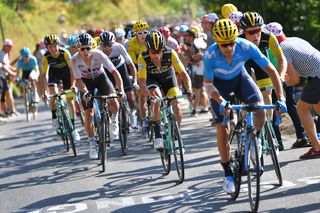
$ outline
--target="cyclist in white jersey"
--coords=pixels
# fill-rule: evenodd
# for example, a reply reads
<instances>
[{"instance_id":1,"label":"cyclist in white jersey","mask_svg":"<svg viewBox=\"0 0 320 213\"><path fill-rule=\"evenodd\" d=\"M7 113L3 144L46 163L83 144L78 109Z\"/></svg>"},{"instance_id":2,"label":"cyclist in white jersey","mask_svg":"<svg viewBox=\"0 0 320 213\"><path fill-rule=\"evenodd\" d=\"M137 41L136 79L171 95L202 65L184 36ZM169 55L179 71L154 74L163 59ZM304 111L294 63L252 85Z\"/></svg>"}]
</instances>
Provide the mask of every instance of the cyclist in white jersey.
<instances>
[{"instance_id":1,"label":"cyclist in white jersey","mask_svg":"<svg viewBox=\"0 0 320 213\"><path fill-rule=\"evenodd\" d=\"M135 108L136 104L133 87L138 89L137 80L137 71L135 66L130 56L123 45L117 42L116 41L115 35L111 32L106 31L99 35L100 45L98 49L104 52L110 59L114 65L120 73L123 82L124 90L128 99L129 106L131 110L130 113L130 124L132 128L136 128L136 121L135 116L136 112ZM115 84L114 79L110 73L107 74L112 83ZM132 85L130 77L126 67L130 68L129 69L132 77L133 85Z\"/></svg>"},{"instance_id":2,"label":"cyclist in white jersey","mask_svg":"<svg viewBox=\"0 0 320 213\"><path fill-rule=\"evenodd\" d=\"M92 113L93 101L90 97L90 95L94 94L94 90L98 89L100 95L114 95L116 92L114 87L106 75L104 68L106 68L113 76L116 82L116 87L119 92L123 92L122 80L120 74L109 59L104 53L97 49L92 49L93 39L88 33L82 33L76 39L76 43L79 50L72 58L71 62L77 87L80 89L83 99L83 105L85 109L85 127L90 143L90 151L89 155L91 159L97 159L98 157L96 146L96 141L94 136L94 132L92 120ZM118 118L118 114L119 104L117 100L114 99L110 101L111 121L111 135L113 139L119 139Z\"/></svg>"}]
</instances>

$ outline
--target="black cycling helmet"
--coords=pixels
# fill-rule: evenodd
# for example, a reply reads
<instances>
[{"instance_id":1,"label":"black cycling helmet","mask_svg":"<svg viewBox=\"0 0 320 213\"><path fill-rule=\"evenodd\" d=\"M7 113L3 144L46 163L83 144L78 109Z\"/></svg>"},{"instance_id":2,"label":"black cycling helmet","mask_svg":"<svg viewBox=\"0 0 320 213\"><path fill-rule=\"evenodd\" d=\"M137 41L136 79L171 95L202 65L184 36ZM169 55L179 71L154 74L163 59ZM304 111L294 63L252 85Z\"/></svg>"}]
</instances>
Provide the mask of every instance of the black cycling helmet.
<instances>
[{"instance_id":1,"label":"black cycling helmet","mask_svg":"<svg viewBox=\"0 0 320 213\"><path fill-rule=\"evenodd\" d=\"M114 33L108 31L104 31L106 32L101 33L99 37L100 41L100 43L105 44L112 44L116 41L116 37L115 37Z\"/></svg>"},{"instance_id":2,"label":"black cycling helmet","mask_svg":"<svg viewBox=\"0 0 320 213\"><path fill-rule=\"evenodd\" d=\"M261 27L264 23L264 21L260 14L259 14L256 12L247 12L245 13L244 13L240 20L240 27L244 30L245 30L252 27Z\"/></svg>"},{"instance_id":3,"label":"black cycling helmet","mask_svg":"<svg viewBox=\"0 0 320 213\"><path fill-rule=\"evenodd\" d=\"M44 39L44 42L46 46L54 44L58 44L60 43L59 39L55 34L51 33L52 34L47 34Z\"/></svg>"},{"instance_id":4,"label":"black cycling helmet","mask_svg":"<svg viewBox=\"0 0 320 213\"><path fill-rule=\"evenodd\" d=\"M145 42L147 49L152 49L150 50L158 51L165 47L165 39L162 33L157 30L153 30L149 31L145 39Z\"/></svg>"},{"instance_id":5,"label":"black cycling helmet","mask_svg":"<svg viewBox=\"0 0 320 213\"><path fill-rule=\"evenodd\" d=\"M78 47L81 46L92 46L94 41L93 40L92 36L90 34L86 33L81 33L83 34L78 35L76 39L76 44Z\"/></svg>"}]
</instances>

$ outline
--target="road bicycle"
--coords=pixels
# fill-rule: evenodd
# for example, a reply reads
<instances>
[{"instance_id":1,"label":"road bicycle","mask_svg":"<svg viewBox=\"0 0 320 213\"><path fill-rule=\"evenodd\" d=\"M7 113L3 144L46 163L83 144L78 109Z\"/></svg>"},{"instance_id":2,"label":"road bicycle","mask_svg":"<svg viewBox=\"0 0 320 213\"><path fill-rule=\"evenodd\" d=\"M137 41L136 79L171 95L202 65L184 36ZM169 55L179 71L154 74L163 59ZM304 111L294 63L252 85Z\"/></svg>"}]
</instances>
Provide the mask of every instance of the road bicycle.
<instances>
[{"instance_id":1,"label":"road bicycle","mask_svg":"<svg viewBox=\"0 0 320 213\"><path fill-rule=\"evenodd\" d=\"M36 117L38 109L38 103L34 101L35 97L34 95L35 93L30 81L26 79L24 79L23 81L22 79L23 86L24 104L26 116L26 119L29 123L31 114L32 114L32 119L36 119Z\"/></svg>"}]
</instances>

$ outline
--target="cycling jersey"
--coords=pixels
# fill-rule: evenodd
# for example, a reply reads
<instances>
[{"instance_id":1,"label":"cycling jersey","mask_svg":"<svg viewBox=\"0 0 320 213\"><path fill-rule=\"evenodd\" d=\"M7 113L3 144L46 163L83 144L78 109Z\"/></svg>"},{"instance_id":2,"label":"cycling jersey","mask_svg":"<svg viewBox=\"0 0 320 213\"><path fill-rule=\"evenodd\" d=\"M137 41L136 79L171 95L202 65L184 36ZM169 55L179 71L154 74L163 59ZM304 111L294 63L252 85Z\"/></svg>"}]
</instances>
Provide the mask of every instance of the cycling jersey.
<instances>
[{"instance_id":1,"label":"cycling jersey","mask_svg":"<svg viewBox=\"0 0 320 213\"><path fill-rule=\"evenodd\" d=\"M166 45L170 48L176 50L174 51L179 51L181 49L177 41L177 40L170 36L167 38L167 42Z\"/></svg>"},{"instance_id":2,"label":"cycling jersey","mask_svg":"<svg viewBox=\"0 0 320 213\"><path fill-rule=\"evenodd\" d=\"M257 46L243 38L237 38L235 42L236 42L235 47L234 54L232 58L232 63L228 65L224 55L220 51L217 43L215 43L209 47L205 53L204 60L204 76L207 80L212 81L215 77L221 79L225 80L229 80L236 77L245 69L244 65L247 60L252 59L262 68L266 67L269 62L267 58L261 53Z\"/></svg>"},{"instance_id":3,"label":"cycling jersey","mask_svg":"<svg viewBox=\"0 0 320 213\"><path fill-rule=\"evenodd\" d=\"M267 31L262 30L261 33L261 37L260 41L259 46L260 51L268 58L270 58L270 57L268 53L268 49L270 49L273 54L277 59L281 57L282 53L281 47L280 46L275 36L271 33ZM245 65L248 71L252 68L254 69L256 79L259 89L264 90L269 90L273 88L273 86L272 82L267 73L264 72L253 60L249 60ZM240 36L244 36L244 33L243 35Z\"/></svg>"},{"instance_id":4,"label":"cycling jersey","mask_svg":"<svg viewBox=\"0 0 320 213\"><path fill-rule=\"evenodd\" d=\"M138 56L143 52L147 50L146 46L144 44L140 44L140 43L137 37L133 37L128 43L128 52L134 64L137 65L138 63Z\"/></svg>"},{"instance_id":5,"label":"cycling jersey","mask_svg":"<svg viewBox=\"0 0 320 213\"><path fill-rule=\"evenodd\" d=\"M108 56L112 62L115 67L117 68L124 64L124 63L129 64L133 63L132 62L132 60L130 56L123 45L119 43L115 42L113 46L112 45L112 50L111 52ZM102 51L102 47L100 46L97 48Z\"/></svg>"},{"instance_id":6,"label":"cycling jersey","mask_svg":"<svg viewBox=\"0 0 320 213\"><path fill-rule=\"evenodd\" d=\"M116 69L112 63L106 55L101 51L97 49L92 49L92 57L91 66L89 67L86 65L81 56L78 52L72 57L71 64L72 66L75 79L82 79L80 78L92 79L96 78L103 73L104 73L104 68L105 68L111 73Z\"/></svg>"},{"instance_id":7,"label":"cycling jersey","mask_svg":"<svg viewBox=\"0 0 320 213\"><path fill-rule=\"evenodd\" d=\"M23 59L24 58L20 57L17 63L17 69L22 70L24 72L30 71L34 69L34 68L38 66L37 59L33 55L29 55L29 63L26 64L23 60Z\"/></svg>"},{"instance_id":8,"label":"cycling jersey","mask_svg":"<svg viewBox=\"0 0 320 213\"><path fill-rule=\"evenodd\" d=\"M63 89L65 90L70 88L71 86L71 75L70 70L71 66L70 63L70 59L71 57L69 52L65 48L59 47L59 54L56 58L50 55L50 54L47 50L45 53L42 57L43 64L42 69L42 73L45 74L48 72L49 77L48 82L48 86L55 86L59 84L60 80L62 80L63 84Z\"/></svg>"},{"instance_id":9,"label":"cycling jersey","mask_svg":"<svg viewBox=\"0 0 320 213\"><path fill-rule=\"evenodd\" d=\"M162 54L161 67L159 68L153 63L151 59L148 51L143 52L138 59L138 78L144 78L147 80L147 84L148 88L156 87L160 87L163 91L165 95L170 96L175 96L179 94L179 89L177 85L176 76L175 78L175 73L172 68L173 67L176 72L180 73L184 72L184 68L175 50L165 47Z\"/></svg>"}]
</instances>

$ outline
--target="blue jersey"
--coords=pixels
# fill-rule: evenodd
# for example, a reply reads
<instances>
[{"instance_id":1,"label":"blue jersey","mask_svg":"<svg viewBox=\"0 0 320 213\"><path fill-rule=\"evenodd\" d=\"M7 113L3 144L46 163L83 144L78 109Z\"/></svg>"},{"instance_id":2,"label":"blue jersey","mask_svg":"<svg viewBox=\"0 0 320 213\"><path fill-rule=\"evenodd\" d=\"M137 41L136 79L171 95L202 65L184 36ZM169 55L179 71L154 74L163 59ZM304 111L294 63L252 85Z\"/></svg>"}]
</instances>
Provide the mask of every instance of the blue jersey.
<instances>
[{"instance_id":1,"label":"blue jersey","mask_svg":"<svg viewBox=\"0 0 320 213\"><path fill-rule=\"evenodd\" d=\"M24 71L29 71L33 70L37 65L38 67L37 59L33 55L29 55L29 63L27 64L24 62L22 57L19 58L17 65L17 69Z\"/></svg>"},{"instance_id":2,"label":"blue jersey","mask_svg":"<svg viewBox=\"0 0 320 213\"><path fill-rule=\"evenodd\" d=\"M267 66L269 62L267 58L261 53L258 47L254 44L245 39L241 38L237 38L236 43L234 55L232 57L232 63L228 64L226 59L224 55L220 51L217 43L215 43L209 47L205 53L204 62L204 78L211 81L216 77L223 80L228 80L232 79L240 74L245 68L244 66L245 62L251 59L257 63L262 69Z\"/></svg>"}]
</instances>

